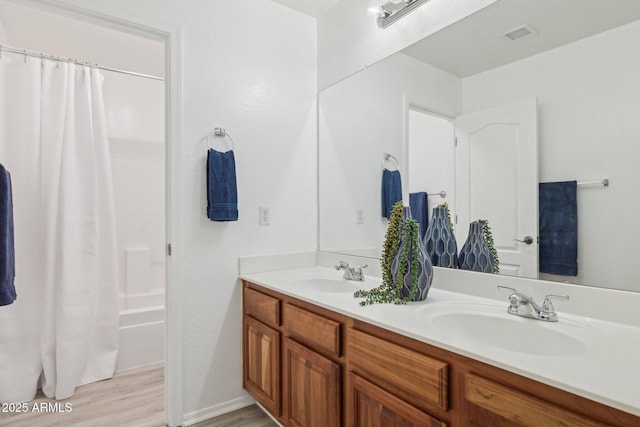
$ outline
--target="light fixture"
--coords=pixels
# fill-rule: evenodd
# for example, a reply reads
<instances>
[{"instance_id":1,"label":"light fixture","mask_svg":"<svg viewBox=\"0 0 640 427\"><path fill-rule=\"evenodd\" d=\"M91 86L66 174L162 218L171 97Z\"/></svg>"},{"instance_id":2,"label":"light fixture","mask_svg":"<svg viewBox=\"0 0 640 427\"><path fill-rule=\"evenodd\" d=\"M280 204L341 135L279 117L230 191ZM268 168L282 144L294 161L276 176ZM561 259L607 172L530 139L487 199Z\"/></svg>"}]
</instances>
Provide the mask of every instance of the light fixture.
<instances>
[{"instance_id":1,"label":"light fixture","mask_svg":"<svg viewBox=\"0 0 640 427\"><path fill-rule=\"evenodd\" d=\"M430 0L389 0L385 2L381 1L376 1L374 5L374 9L377 14L377 23L379 28L386 28L421 5L429 1ZM370 9L372 9L372 5L370 3Z\"/></svg>"}]
</instances>

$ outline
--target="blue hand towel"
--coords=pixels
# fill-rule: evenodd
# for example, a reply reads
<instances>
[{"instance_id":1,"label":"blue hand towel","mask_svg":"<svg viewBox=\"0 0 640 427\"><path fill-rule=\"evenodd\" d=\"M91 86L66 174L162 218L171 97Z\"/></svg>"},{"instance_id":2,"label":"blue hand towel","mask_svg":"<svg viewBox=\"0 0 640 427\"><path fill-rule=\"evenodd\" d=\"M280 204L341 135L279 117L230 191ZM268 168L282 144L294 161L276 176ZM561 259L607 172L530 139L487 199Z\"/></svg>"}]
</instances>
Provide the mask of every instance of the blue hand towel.
<instances>
[{"instance_id":1,"label":"blue hand towel","mask_svg":"<svg viewBox=\"0 0 640 427\"><path fill-rule=\"evenodd\" d=\"M539 258L539 269L540 273L546 273L570 276L576 276L578 272L577 259L577 236L578 232L577 209L577 181L569 181L565 182L539 183L539 231L540 235Z\"/></svg>"},{"instance_id":2,"label":"blue hand towel","mask_svg":"<svg viewBox=\"0 0 640 427\"><path fill-rule=\"evenodd\" d=\"M13 211L11 177L8 171L0 163L0 306L8 305L14 302L16 298L16 293L14 285L15 273L15 259L14 236Z\"/></svg>"},{"instance_id":3,"label":"blue hand towel","mask_svg":"<svg viewBox=\"0 0 640 427\"><path fill-rule=\"evenodd\" d=\"M225 152L220 152L209 148L207 158L207 217L213 221L238 221L236 171L234 154L232 150Z\"/></svg>"},{"instance_id":4,"label":"blue hand towel","mask_svg":"<svg viewBox=\"0 0 640 427\"><path fill-rule=\"evenodd\" d=\"M428 224L428 196L426 192L418 192L414 193L410 193L409 198L409 202L412 218L418 222L420 231L420 239L423 239L424 235L426 232Z\"/></svg>"},{"instance_id":5,"label":"blue hand towel","mask_svg":"<svg viewBox=\"0 0 640 427\"><path fill-rule=\"evenodd\" d=\"M391 171L385 168L383 171L381 196L382 204L382 216L389 219L392 211L393 205L402 200L402 193L401 176L399 170Z\"/></svg>"}]
</instances>

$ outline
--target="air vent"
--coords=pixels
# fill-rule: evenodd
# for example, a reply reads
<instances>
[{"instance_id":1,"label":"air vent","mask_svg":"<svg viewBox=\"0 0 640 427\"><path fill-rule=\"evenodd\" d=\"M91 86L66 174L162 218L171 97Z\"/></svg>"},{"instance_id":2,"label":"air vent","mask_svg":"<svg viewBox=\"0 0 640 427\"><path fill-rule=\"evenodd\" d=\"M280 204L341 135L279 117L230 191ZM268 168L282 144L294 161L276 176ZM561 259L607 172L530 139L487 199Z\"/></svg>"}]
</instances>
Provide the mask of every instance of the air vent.
<instances>
[{"instance_id":1,"label":"air vent","mask_svg":"<svg viewBox=\"0 0 640 427\"><path fill-rule=\"evenodd\" d=\"M508 31L503 34L503 36L512 41L520 40L527 37L533 36L539 34L534 28L529 25L523 25L518 27L517 27Z\"/></svg>"}]
</instances>

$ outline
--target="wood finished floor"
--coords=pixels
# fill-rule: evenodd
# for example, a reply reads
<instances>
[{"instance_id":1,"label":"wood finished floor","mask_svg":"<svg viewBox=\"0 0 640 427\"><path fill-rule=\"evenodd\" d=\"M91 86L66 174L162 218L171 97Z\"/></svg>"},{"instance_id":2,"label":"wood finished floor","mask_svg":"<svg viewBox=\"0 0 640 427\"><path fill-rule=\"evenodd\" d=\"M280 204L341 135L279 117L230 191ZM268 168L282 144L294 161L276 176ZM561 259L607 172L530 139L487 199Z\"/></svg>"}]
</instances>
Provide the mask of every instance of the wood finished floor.
<instances>
[{"instance_id":1,"label":"wood finished floor","mask_svg":"<svg viewBox=\"0 0 640 427\"><path fill-rule=\"evenodd\" d=\"M193 425L192 427L276 427L278 425L258 407L253 405L248 407Z\"/></svg>"},{"instance_id":2,"label":"wood finished floor","mask_svg":"<svg viewBox=\"0 0 640 427\"><path fill-rule=\"evenodd\" d=\"M29 409L44 402L57 403L63 409L66 403L70 403L72 410L68 412L50 412L0 413L0 426L24 427L164 427L164 367L160 364L138 368L117 373L113 379L98 382L79 387L71 398L61 401L46 398L40 391L34 400L28 403ZM259 407L254 405L196 424L195 427L268 427L277 426Z\"/></svg>"},{"instance_id":3,"label":"wood finished floor","mask_svg":"<svg viewBox=\"0 0 640 427\"><path fill-rule=\"evenodd\" d=\"M72 410L68 412L37 412L0 414L0 426L23 427L103 427L107 426L122 427L158 427L164 425L164 366L156 364L120 372L111 379L85 385L77 388L75 394L69 399L58 401L46 398L39 390L35 400L29 402L29 408L42 402L60 403L63 409L65 403L71 403Z\"/></svg>"}]
</instances>

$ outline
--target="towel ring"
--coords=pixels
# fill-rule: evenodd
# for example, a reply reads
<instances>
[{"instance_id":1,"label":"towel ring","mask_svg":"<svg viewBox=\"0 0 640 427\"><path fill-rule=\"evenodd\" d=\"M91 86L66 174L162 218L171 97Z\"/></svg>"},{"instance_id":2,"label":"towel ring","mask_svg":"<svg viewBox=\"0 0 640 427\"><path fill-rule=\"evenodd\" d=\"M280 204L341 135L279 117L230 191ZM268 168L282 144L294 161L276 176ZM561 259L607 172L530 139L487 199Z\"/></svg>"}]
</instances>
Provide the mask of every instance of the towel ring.
<instances>
[{"instance_id":1,"label":"towel ring","mask_svg":"<svg viewBox=\"0 0 640 427\"><path fill-rule=\"evenodd\" d=\"M211 136L220 137L228 137L231 142L231 150L234 150L235 148L233 140L229 134L228 134L224 128L214 128L214 131L206 135L206 144L208 149L212 149L212 148L209 143L209 140Z\"/></svg>"},{"instance_id":2,"label":"towel ring","mask_svg":"<svg viewBox=\"0 0 640 427\"><path fill-rule=\"evenodd\" d=\"M385 161L390 160L391 160L394 162L397 169L398 170L400 170L400 167L399 162L396 157L391 154L387 153L384 153L383 155L382 166L383 170L385 167Z\"/></svg>"}]
</instances>

